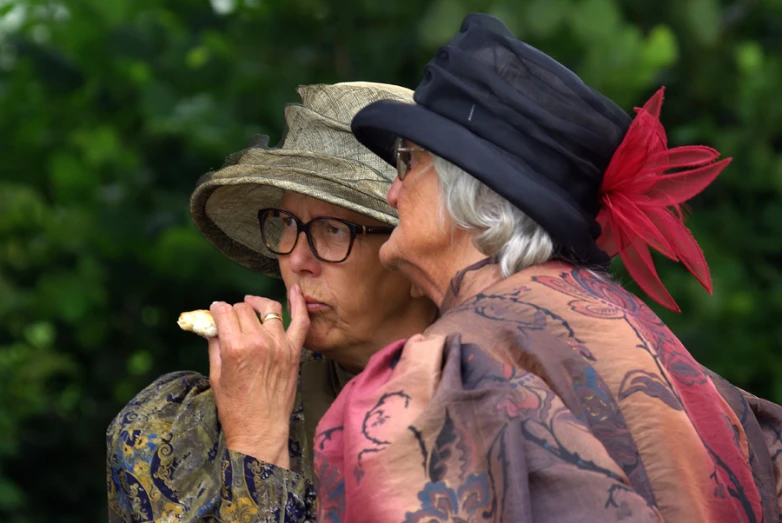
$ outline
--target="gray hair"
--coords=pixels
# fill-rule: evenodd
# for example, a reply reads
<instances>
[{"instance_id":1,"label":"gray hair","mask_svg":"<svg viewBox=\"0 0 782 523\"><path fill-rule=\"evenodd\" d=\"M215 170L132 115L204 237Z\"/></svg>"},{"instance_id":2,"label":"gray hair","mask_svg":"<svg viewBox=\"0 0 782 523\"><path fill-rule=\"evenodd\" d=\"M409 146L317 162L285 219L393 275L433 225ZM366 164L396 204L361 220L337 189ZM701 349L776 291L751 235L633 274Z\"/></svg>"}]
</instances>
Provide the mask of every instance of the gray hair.
<instances>
[{"instance_id":1,"label":"gray hair","mask_svg":"<svg viewBox=\"0 0 782 523\"><path fill-rule=\"evenodd\" d=\"M528 267L548 261L554 256L554 243L551 237L542 227L500 195L460 168L437 156L432 154L442 190L442 205L458 228L476 232L472 242L480 252L497 260L503 277L507 277Z\"/></svg>"}]
</instances>

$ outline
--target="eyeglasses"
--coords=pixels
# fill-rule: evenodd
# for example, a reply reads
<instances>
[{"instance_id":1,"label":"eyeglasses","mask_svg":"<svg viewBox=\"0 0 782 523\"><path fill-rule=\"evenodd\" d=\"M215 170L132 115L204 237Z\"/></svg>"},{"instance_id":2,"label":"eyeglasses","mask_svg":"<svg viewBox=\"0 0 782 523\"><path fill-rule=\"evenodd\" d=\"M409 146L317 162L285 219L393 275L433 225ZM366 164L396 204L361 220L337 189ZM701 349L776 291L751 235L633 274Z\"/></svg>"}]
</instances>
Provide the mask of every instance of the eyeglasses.
<instances>
[{"instance_id":1,"label":"eyeglasses","mask_svg":"<svg viewBox=\"0 0 782 523\"><path fill-rule=\"evenodd\" d=\"M425 149L416 147L410 147L407 140L402 138L397 138L395 145L395 149L397 164L397 171L399 180L402 182L411 168L412 152L425 152Z\"/></svg>"},{"instance_id":2,"label":"eyeglasses","mask_svg":"<svg viewBox=\"0 0 782 523\"><path fill-rule=\"evenodd\" d=\"M258 217L263 241L266 248L275 255L287 255L293 251L297 243L300 233L305 233L310 249L316 258L324 262L337 263L343 262L351 252L355 237L360 234L391 234L394 228L390 226L367 226L332 217L319 217L304 223L291 213L280 209L272 208L258 210Z\"/></svg>"}]
</instances>

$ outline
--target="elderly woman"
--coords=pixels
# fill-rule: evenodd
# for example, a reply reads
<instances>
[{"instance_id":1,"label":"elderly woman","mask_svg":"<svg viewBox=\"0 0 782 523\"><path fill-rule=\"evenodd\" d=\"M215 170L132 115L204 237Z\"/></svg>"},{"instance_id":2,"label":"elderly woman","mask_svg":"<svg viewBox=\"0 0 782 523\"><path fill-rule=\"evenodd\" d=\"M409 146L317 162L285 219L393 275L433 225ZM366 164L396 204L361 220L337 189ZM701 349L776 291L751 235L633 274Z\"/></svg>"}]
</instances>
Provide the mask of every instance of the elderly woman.
<instances>
[{"instance_id":1,"label":"elderly woman","mask_svg":"<svg viewBox=\"0 0 782 523\"><path fill-rule=\"evenodd\" d=\"M653 299L674 308L652 265L648 246L685 263L708 289L710 282L703 255L681 220L678 206L710 183L728 163L707 147L668 148L659 118L661 91L632 118L553 59L516 39L496 18L471 14L459 34L430 61L412 105L380 101L360 111L351 124L356 138L399 169L387 199L399 212L400 223L380 251L381 262L404 273L439 306L441 317L422 334L394 343L373 356L367 368L345 388L319 424L315 443L320 522L556 522L653 521L700 522L779 521L782 409L739 390L699 365L647 305L607 277L609 255L620 254L631 274Z\"/></svg>"},{"instance_id":2,"label":"elderly woman","mask_svg":"<svg viewBox=\"0 0 782 523\"><path fill-rule=\"evenodd\" d=\"M396 213L384 200L395 172L353 138L349 125L354 113L369 103L383 98L410 104L412 91L384 84L352 83L301 87L302 104L286 107L286 134L281 148L266 149L267 139L229 158L227 166L200 179L191 199L191 211L196 226L210 242L232 260L262 274L281 276L287 288L292 321L287 331L283 328L281 304L255 295L238 304L214 303L211 307L218 334L209 340L210 379L191 372L178 372L161 377L129 403L108 428L108 484L111 521L302 521L314 518L312 475L312 437L316 424L344 384L365 365L372 354L399 337L421 332L433 321L437 308L400 274L387 271L379 264L378 251L397 222ZM303 346L326 358L314 358Z\"/></svg>"}]
</instances>

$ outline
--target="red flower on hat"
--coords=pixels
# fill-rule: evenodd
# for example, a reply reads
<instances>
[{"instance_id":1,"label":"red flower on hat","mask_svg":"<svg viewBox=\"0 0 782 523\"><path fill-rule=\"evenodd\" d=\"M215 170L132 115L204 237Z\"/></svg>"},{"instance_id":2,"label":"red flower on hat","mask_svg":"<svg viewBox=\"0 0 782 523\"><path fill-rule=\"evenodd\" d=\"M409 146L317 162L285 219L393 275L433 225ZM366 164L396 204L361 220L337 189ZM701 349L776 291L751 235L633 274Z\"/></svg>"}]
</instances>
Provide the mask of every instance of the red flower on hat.
<instances>
[{"instance_id":1,"label":"red flower on hat","mask_svg":"<svg viewBox=\"0 0 782 523\"><path fill-rule=\"evenodd\" d=\"M715 162L721 153L707 146L687 146L668 149L665 130L659 119L665 88L661 88L642 108L635 108L636 115L626 135L614 154L604 176L600 194L601 206L597 219L603 229L597 245L611 256L619 255L633 278L650 297L667 308L680 312L679 308L659 278L649 250L650 246L675 261L681 261L708 291L712 291L710 273L701 248L685 225L681 206L708 186L730 162L731 157Z\"/></svg>"}]
</instances>

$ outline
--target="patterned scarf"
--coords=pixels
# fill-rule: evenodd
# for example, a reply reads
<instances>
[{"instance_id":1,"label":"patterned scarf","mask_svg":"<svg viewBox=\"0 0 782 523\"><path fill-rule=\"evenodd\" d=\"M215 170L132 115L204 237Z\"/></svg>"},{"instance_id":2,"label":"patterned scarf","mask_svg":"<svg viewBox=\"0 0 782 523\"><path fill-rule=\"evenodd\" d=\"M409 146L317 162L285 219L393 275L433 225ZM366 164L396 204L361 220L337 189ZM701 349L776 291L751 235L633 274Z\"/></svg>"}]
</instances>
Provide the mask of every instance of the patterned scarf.
<instances>
[{"instance_id":1,"label":"patterned scarf","mask_svg":"<svg viewBox=\"0 0 782 523\"><path fill-rule=\"evenodd\" d=\"M456 276L441 307L442 317L421 335L394 343L372 357L367 369L345 387L319 424L315 440L315 470L318 477L319 522L414 522L667 521L696 522L779 521L782 408L743 392L699 365L655 314L637 298L606 278L560 263L541 264L502 280L496 265L483 261Z\"/></svg>"}]
</instances>

